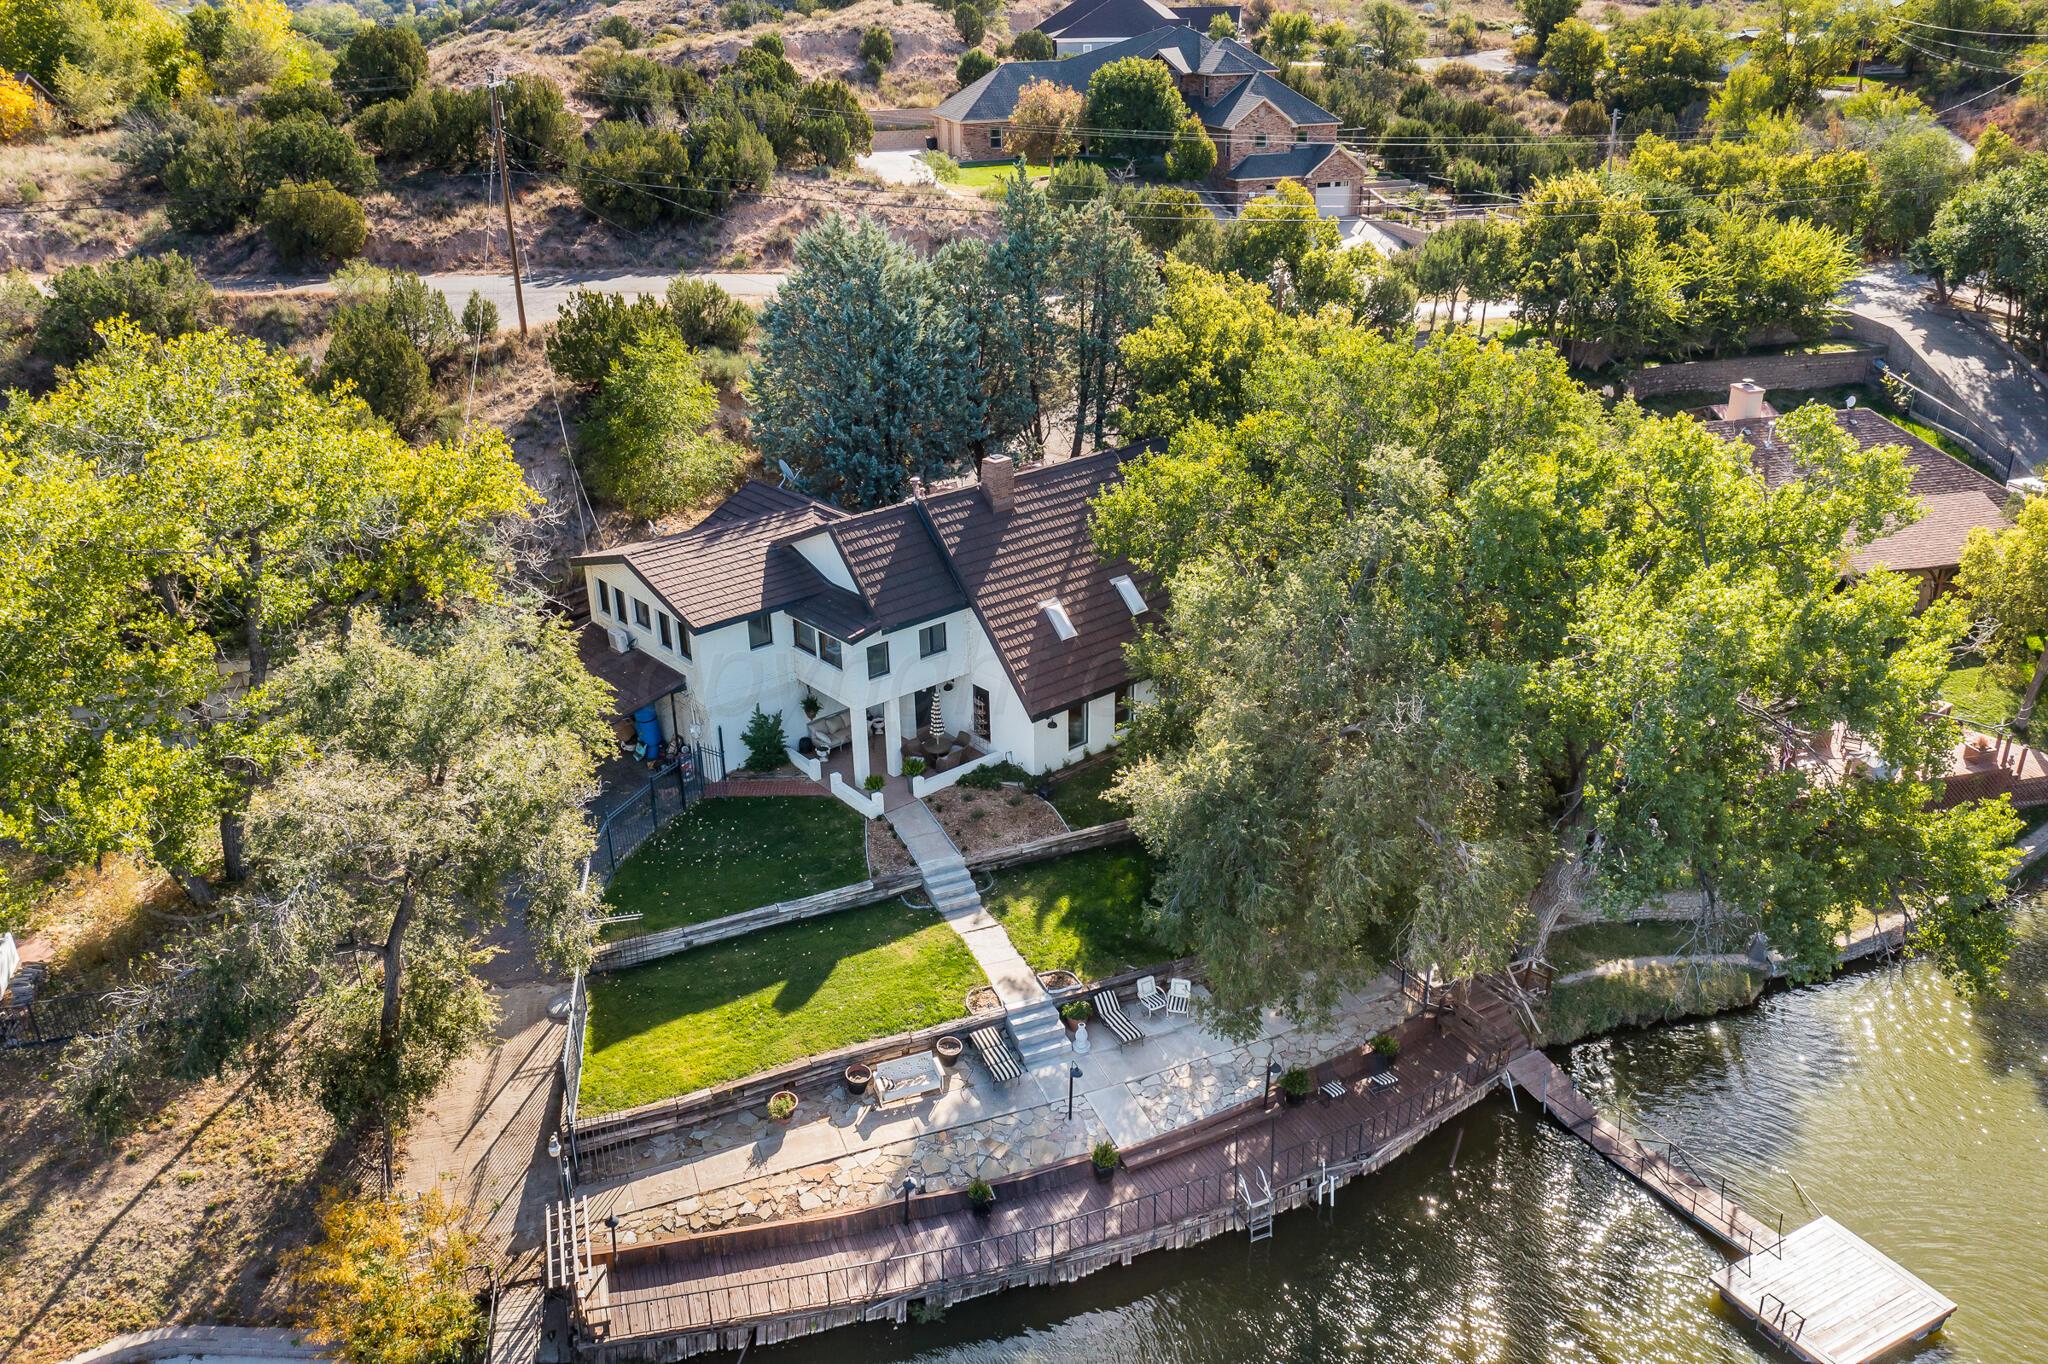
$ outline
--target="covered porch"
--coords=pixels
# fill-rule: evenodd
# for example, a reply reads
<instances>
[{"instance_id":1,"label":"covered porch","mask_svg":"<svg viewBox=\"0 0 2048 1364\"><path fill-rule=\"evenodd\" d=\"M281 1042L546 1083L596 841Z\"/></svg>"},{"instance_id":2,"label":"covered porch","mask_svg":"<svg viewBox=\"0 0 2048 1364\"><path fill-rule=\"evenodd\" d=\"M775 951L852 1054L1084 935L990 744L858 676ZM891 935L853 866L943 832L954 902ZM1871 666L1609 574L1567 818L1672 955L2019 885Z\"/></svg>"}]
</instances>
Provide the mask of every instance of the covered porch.
<instances>
[{"instance_id":1,"label":"covered porch","mask_svg":"<svg viewBox=\"0 0 2048 1364\"><path fill-rule=\"evenodd\" d=\"M886 777L885 792L900 784L907 800L906 760L916 759L924 773L942 772L990 752L990 697L963 676L863 705L849 705L812 686L819 703L818 714L807 721L806 736L824 767L826 781L835 770L856 790L864 787L870 775L879 772Z\"/></svg>"}]
</instances>

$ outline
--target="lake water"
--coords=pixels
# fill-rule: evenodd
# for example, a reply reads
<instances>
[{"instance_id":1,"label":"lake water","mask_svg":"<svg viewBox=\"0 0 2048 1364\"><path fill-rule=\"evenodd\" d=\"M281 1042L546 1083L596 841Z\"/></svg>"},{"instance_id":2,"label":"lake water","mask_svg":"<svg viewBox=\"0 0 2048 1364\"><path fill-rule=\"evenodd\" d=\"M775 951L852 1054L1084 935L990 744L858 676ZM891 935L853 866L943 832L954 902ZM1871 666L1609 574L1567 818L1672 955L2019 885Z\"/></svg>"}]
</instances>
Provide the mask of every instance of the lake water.
<instances>
[{"instance_id":1,"label":"lake water","mask_svg":"<svg viewBox=\"0 0 2048 1364\"><path fill-rule=\"evenodd\" d=\"M756 1354L771 1361L915 1361L919 1364L1096 1360L1183 1364L1455 1361L1459 1364L1717 1364L1782 1358L1719 1305L1704 1277L1725 1261L1713 1246L1575 1140L1499 1097L1454 1122L1383 1173L1350 1185L1334 1208L1283 1216L1271 1241L1254 1246L1235 1235L1186 1251L1150 1255L1060 1288L1015 1291L956 1306L938 1323L852 1328ZM1774 993L1746 1012L1571 1047L1565 1064L1605 1111L1680 1141L1703 1167L1728 1176L1758 1212L1780 1207L1788 1229L1824 1210L1959 1303L1945 1331L1904 1356L1922 1364L1995 1364L2048 1359L2048 914L2027 921L2003 1002L1965 1005L1926 964L1858 971L1823 986Z\"/></svg>"}]
</instances>

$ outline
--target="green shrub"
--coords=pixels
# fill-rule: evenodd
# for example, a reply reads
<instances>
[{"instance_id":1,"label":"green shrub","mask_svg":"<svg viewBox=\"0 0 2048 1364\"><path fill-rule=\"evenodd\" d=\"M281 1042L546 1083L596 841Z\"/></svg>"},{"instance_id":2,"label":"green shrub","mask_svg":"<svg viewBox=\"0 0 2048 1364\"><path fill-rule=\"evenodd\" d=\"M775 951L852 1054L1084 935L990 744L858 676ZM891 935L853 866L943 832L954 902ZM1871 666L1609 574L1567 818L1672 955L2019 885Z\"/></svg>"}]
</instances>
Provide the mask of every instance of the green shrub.
<instances>
[{"instance_id":1,"label":"green shrub","mask_svg":"<svg viewBox=\"0 0 2048 1364\"><path fill-rule=\"evenodd\" d=\"M361 203L322 180L305 183L287 181L271 188L258 206L258 218L272 247L286 265L295 267L318 263L335 264L360 254L368 233Z\"/></svg>"},{"instance_id":2,"label":"green shrub","mask_svg":"<svg viewBox=\"0 0 2048 1364\"><path fill-rule=\"evenodd\" d=\"M245 165L246 123L234 121L197 126L164 164L160 177L167 195L166 215L172 227L180 231L210 233L233 228L253 207Z\"/></svg>"},{"instance_id":3,"label":"green shrub","mask_svg":"<svg viewBox=\"0 0 2048 1364\"><path fill-rule=\"evenodd\" d=\"M756 705L740 737L747 755L746 768L758 772L772 771L787 763L787 742L780 712L770 713Z\"/></svg>"},{"instance_id":4,"label":"green shrub","mask_svg":"<svg viewBox=\"0 0 2048 1364\"><path fill-rule=\"evenodd\" d=\"M348 111L341 97L331 86L307 81L266 92L258 99L256 107L259 115L265 120L273 122L303 114L313 116L334 124L345 122Z\"/></svg>"},{"instance_id":5,"label":"green shrub","mask_svg":"<svg viewBox=\"0 0 2048 1364\"><path fill-rule=\"evenodd\" d=\"M645 41L646 35L628 19L620 15L612 14L599 21L593 28L594 35L599 38L610 38L618 42L624 50L630 51L639 47Z\"/></svg>"},{"instance_id":6,"label":"green shrub","mask_svg":"<svg viewBox=\"0 0 2048 1364\"><path fill-rule=\"evenodd\" d=\"M961 175L961 169L957 161L945 153L935 150L926 150L920 154L920 158L933 172L935 179L942 182L957 182Z\"/></svg>"},{"instance_id":7,"label":"green shrub","mask_svg":"<svg viewBox=\"0 0 2048 1364\"><path fill-rule=\"evenodd\" d=\"M864 30L859 43L857 54L862 61L886 67L893 61L895 53L893 35L889 29L880 25L873 25Z\"/></svg>"},{"instance_id":8,"label":"green shrub","mask_svg":"<svg viewBox=\"0 0 2048 1364\"><path fill-rule=\"evenodd\" d=\"M994 790L1006 782L1027 783L1033 779L1021 766L1011 761L1005 761L978 768L962 776L957 782L957 786L975 790Z\"/></svg>"},{"instance_id":9,"label":"green shrub","mask_svg":"<svg viewBox=\"0 0 2048 1364\"><path fill-rule=\"evenodd\" d=\"M455 321L444 295L410 271L377 267L358 261L339 271L331 281L341 302L333 324L338 328L358 323L376 323L397 330L428 362L437 362L452 352L458 337Z\"/></svg>"},{"instance_id":10,"label":"green shrub","mask_svg":"<svg viewBox=\"0 0 2048 1364\"><path fill-rule=\"evenodd\" d=\"M410 435L424 428L434 409L429 366L409 340L395 328L370 319L337 326L320 370L320 384L331 392L346 382L371 410L401 433Z\"/></svg>"},{"instance_id":11,"label":"green shrub","mask_svg":"<svg viewBox=\"0 0 2048 1364\"><path fill-rule=\"evenodd\" d=\"M351 38L336 64L332 79L335 90L357 110L388 99L406 97L428 77L428 59L422 40L411 28L395 26L366 27Z\"/></svg>"},{"instance_id":12,"label":"green shrub","mask_svg":"<svg viewBox=\"0 0 2048 1364\"><path fill-rule=\"evenodd\" d=\"M500 107L508 158L515 166L551 170L565 167L582 141L582 121L566 109L563 93L559 85L541 75L525 74L514 77L500 88Z\"/></svg>"},{"instance_id":13,"label":"green shrub","mask_svg":"<svg viewBox=\"0 0 2048 1364\"><path fill-rule=\"evenodd\" d=\"M735 393L751 372L752 362L745 354L732 351L712 349L699 352L696 358L699 371L708 383Z\"/></svg>"},{"instance_id":14,"label":"green shrub","mask_svg":"<svg viewBox=\"0 0 2048 1364\"><path fill-rule=\"evenodd\" d=\"M1165 159L1166 175L1170 180L1185 182L1202 180L1216 167L1218 152L1197 118L1189 117L1169 145Z\"/></svg>"},{"instance_id":15,"label":"green shrub","mask_svg":"<svg viewBox=\"0 0 2048 1364\"><path fill-rule=\"evenodd\" d=\"M583 432L589 455L589 479L592 491L635 515L649 519L689 508L733 486L742 464L742 452L716 430L717 393L703 380L682 341L669 329L653 329L635 336L610 366L600 390L590 405Z\"/></svg>"},{"instance_id":16,"label":"green shrub","mask_svg":"<svg viewBox=\"0 0 2048 1364\"><path fill-rule=\"evenodd\" d=\"M863 782L864 789L872 794L882 791L886 784L886 777L880 773L871 773Z\"/></svg>"},{"instance_id":17,"label":"green shrub","mask_svg":"<svg viewBox=\"0 0 2048 1364\"><path fill-rule=\"evenodd\" d=\"M626 299L618 295L578 289L560 309L547 337L546 354L553 369L567 381L585 387L597 384L607 376L611 363L624 353L633 340L646 333L673 329L672 315L663 301L650 298Z\"/></svg>"},{"instance_id":18,"label":"green shrub","mask_svg":"<svg viewBox=\"0 0 2048 1364\"><path fill-rule=\"evenodd\" d=\"M473 344L485 344L496 337L499 327L499 313L496 305L476 291L472 291L465 305L460 319L461 331Z\"/></svg>"},{"instance_id":19,"label":"green shrub","mask_svg":"<svg viewBox=\"0 0 2048 1364\"><path fill-rule=\"evenodd\" d=\"M671 284L667 292L668 307L678 334L692 347L734 351L742 349L752 334L756 320L752 309L711 281L679 276Z\"/></svg>"},{"instance_id":20,"label":"green shrub","mask_svg":"<svg viewBox=\"0 0 2048 1364\"><path fill-rule=\"evenodd\" d=\"M1120 1152L1114 1142L1104 1138L1095 1144L1091 1152L1091 1161L1098 1170L1114 1170L1121 1162Z\"/></svg>"},{"instance_id":21,"label":"green shrub","mask_svg":"<svg viewBox=\"0 0 2048 1364\"><path fill-rule=\"evenodd\" d=\"M769 1117L778 1122L786 1121L795 1114L799 1101L794 1093L787 1091L781 1091L771 1096L767 1108Z\"/></svg>"},{"instance_id":22,"label":"green shrub","mask_svg":"<svg viewBox=\"0 0 2048 1364\"><path fill-rule=\"evenodd\" d=\"M1279 1078L1279 1086L1282 1092L1288 1096L1296 1099L1305 1098L1311 1091L1313 1084L1313 1078L1309 1070L1301 1066L1294 1066L1285 1070Z\"/></svg>"},{"instance_id":23,"label":"green shrub","mask_svg":"<svg viewBox=\"0 0 2048 1364\"><path fill-rule=\"evenodd\" d=\"M1048 195L1055 204L1071 206L1092 202L1107 195L1110 187L1107 172L1098 164L1070 159L1054 168L1048 182Z\"/></svg>"},{"instance_id":24,"label":"green shrub","mask_svg":"<svg viewBox=\"0 0 2048 1364\"><path fill-rule=\"evenodd\" d=\"M957 84L963 88L973 83L994 70L997 64L996 59L984 49L979 47L971 47L963 53L956 64L955 76Z\"/></svg>"},{"instance_id":25,"label":"green shrub","mask_svg":"<svg viewBox=\"0 0 2048 1364\"><path fill-rule=\"evenodd\" d=\"M460 91L439 87L421 87L406 98L378 103L361 113L355 125L356 132L381 158L454 172L485 165L491 157L489 102L486 90ZM516 144L508 140L508 157Z\"/></svg>"},{"instance_id":26,"label":"green shrub","mask_svg":"<svg viewBox=\"0 0 2048 1364\"><path fill-rule=\"evenodd\" d=\"M636 232L682 215L697 206L690 174L693 157L679 134L634 122L604 121L592 128L589 142L576 157L573 176L578 195L586 209L602 219Z\"/></svg>"},{"instance_id":27,"label":"green shrub","mask_svg":"<svg viewBox=\"0 0 2048 1364\"><path fill-rule=\"evenodd\" d=\"M1390 1060L1396 1058L1401 1050L1399 1040L1392 1033L1382 1032L1373 1037L1370 1044L1374 1052Z\"/></svg>"},{"instance_id":28,"label":"green shrub","mask_svg":"<svg viewBox=\"0 0 2048 1364\"><path fill-rule=\"evenodd\" d=\"M1093 1008L1088 999L1078 998L1063 1003L1059 1008L1059 1014L1063 1020L1077 1023L1087 1021L1093 1014Z\"/></svg>"},{"instance_id":29,"label":"green shrub","mask_svg":"<svg viewBox=\"0 0 2048 1364\"><path fill-rule=\"evenodd\" d=\"M924 774L927 764L922 757L911 756L903 759L902 768L903 775L907 778L920 776Z\"/></svg>"},{"instance_id":30,"label":"green shrub","mask_svg":"<svg viewBox=\"0 0 2048 1364\"><path fill-rule=\"evenodd\" d=\"M1016 35L1009 46L1009 56L1015 60L1051 60L1055 54L1054 44L1051 38L1041 30L1035 28Z\"/></svg>"},{"instance_id":31,"label":"green shrub","mask_svg":"<svg viewBox=\"0 0 2048 1364\"><path fill-rule=\"evenodd\" d=\"M979 10L966 3L960 3L954 11L956 32L964 45L970 49L977 48L986 36L987 28L986 20Z\"/></svg>"},{"instance_id":32,"label":"green shrub","mask_svg":"<svg viewBox=\"0 0 2048 1364\"><path fill-rule=\"evenodd\" d=\"M70 267L56 274L47 285L48 296L37 324L35 351L58 364L72 364L97 351L99 344L94 328L101 322L125 316L146 332L167 337L197 330L204 326L213 291L184 256L172 252L160 257L133 257L96 265Z\"/></svg>"},{"instance_id":33,"label":"green shrub","mask_svg":"<svg viewBox=\"0 0 2048 1364\"><path fill-rule=\"evenodd\" d=\"M345 193L360 194L377 184L375 165L349 132L310 114L303 113L256 128L249 138L244 161L250 191L260 193L282 183L324 181Z\"/></svg>"},{"instance_id":34,"label":"green shrub","mask_svg":"<svg viewBox=\"0 0 2048 1364\"><path fill-rule=\"evenodd\" d=\"M966 1188L966 1196L971 1204L985 1208L993 1205L996 1200L995 1190L986 1179L977 1176L972 1178Z\"/></svg>"}]
</instances>

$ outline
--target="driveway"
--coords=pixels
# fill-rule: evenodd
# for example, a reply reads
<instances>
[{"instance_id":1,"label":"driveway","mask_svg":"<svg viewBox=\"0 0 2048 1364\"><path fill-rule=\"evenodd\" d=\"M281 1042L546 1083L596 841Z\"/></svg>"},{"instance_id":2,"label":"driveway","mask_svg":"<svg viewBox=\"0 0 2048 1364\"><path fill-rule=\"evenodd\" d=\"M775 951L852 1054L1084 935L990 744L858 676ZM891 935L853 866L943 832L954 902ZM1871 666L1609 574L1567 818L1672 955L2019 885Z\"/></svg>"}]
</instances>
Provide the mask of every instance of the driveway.
<instances>
[{"instance_id":1,"label":"driveway","mask_svg":"<svg viewBox=\"0 0 2048 1364\"><path fill-rule=\"evenodd\" d=\"M1931 281L1898 263L1885 263L1853 279L1844 291L1844 306L1853 318L1876 324L1897 338L1893 362L1904 365L1912 381L1928 387L1921 375L1931 375L1945 387L1962 414L1934 409L1943 425L1955 426L1997 454L2013 452L2012 478L2027 475L2048 459L2048 396L2040 371L2019 357L1983 322L1935 302Z\"/></svg>"},{"instance_id":2,"label":"driveway","mask_svg":"<svg viewBox=\"0 0 2048 1364\"><path fill-rule=\"evenodd\" d=\"M891 184L918 185L935 183L935 177L931 167L922 160L922 152L917 150L879 150L857 157L857 165Z\"/></svg>"},{"instance_id":3,"label":"driveway","mask_svg":"<svg viewBox=\"0 0 2048 1364\"><path fill-rule=\"evenodd\" d=\"M1500 49L1481 52L1420 58L1412 64L1419 70L1428 73L1450 62L1462 62L1483 71L1498 74L1508 74L1518 69L1513 59L1511 49Z\"/></svg>"}]
</instances>

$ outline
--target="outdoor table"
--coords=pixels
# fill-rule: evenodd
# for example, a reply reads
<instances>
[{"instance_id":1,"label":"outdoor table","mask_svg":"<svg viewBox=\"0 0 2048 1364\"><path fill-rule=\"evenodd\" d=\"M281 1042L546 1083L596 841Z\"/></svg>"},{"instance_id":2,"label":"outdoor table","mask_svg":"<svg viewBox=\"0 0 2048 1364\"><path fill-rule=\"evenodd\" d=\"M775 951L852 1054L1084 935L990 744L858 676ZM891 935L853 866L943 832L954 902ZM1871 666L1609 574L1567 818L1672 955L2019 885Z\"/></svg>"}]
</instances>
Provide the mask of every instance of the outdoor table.
<instances>
[{"instance_id":1,"label":"outdoor table","mask_svg":"<svg viewBox=\"0 0 2048 1364\"><path fill-rule=\"evenodd\" d=\"M921 1051L873 1066L873 1086L878 1107L912 1100L944 1089L944 1077L934 1051Z\"/></svg>"}]
</instances>

